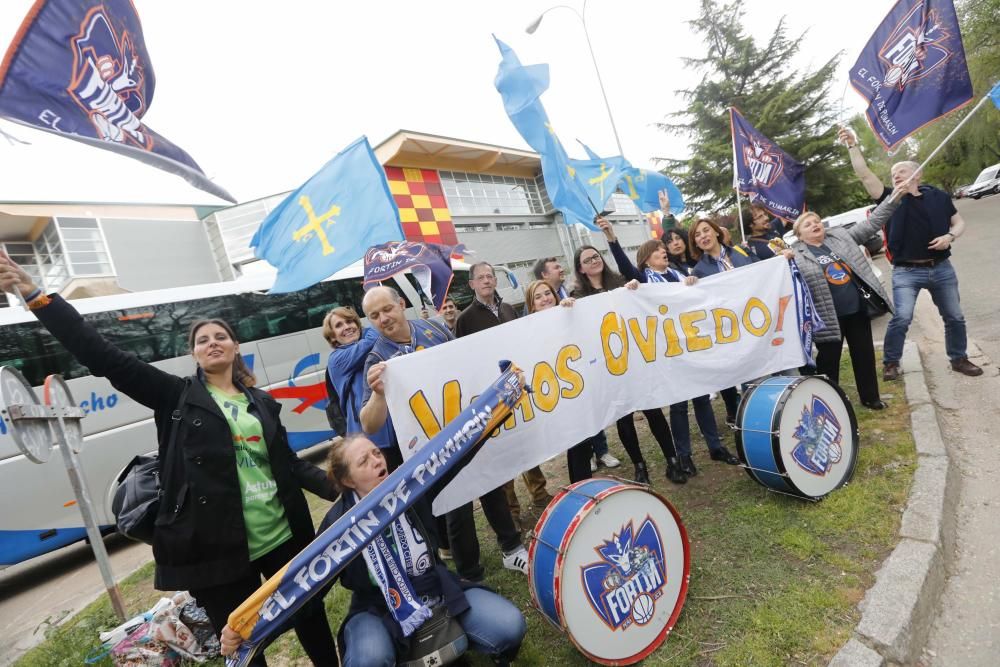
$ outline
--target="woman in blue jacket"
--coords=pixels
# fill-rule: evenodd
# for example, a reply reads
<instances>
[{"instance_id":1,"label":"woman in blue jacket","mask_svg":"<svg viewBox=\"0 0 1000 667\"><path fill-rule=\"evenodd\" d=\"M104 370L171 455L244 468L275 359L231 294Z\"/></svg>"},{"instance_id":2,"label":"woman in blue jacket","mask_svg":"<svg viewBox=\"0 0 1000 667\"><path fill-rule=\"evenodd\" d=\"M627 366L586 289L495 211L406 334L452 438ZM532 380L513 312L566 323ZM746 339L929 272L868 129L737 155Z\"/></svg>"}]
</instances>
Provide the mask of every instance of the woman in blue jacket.
<instances>
[{"instance_id":1,"label":"woman in blue jacket","mask_svg":"<svg viewBox=\"0 0 1000 667\"><path fill-rule=\"evenodd\" d=\"M363 432L359 419L362 400L366 387L366 379L363 371L365 362L379 335L374 328L363 329L360 318L351 307L338 307L330 311L324 319L322 331L324 337L333 349L328 358L327 374L334 389L346 422L345 433ZM390 472L402 462L398 456L390 456L398 450L389 447L392 441L386 424L370 438L389 455Z\"/></svg>"}]
</instances>

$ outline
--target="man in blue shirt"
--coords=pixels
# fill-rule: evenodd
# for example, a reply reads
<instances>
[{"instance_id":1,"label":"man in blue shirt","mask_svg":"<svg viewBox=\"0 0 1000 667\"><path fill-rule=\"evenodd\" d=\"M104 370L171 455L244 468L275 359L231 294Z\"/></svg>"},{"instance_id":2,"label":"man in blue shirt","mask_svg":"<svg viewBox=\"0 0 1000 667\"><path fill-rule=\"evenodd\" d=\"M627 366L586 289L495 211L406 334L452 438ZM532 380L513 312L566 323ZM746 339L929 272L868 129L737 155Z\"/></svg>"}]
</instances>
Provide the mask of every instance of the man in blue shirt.
<instances>
[{"instance_id":1,"label":"man in blue shirt","mask_svg":"<svg viewBox=\"0 0 1000 667\"><path fill-rule=\"evenodd\" d=\"M968 360L966 323L961 309L957 276L950 262L951 246L964 232L965 222L953 205L950 195L934 187L920 184L919 165L911 160L893 164L891 174L893 187L908 186L900 205L887 224L885 230L889 257L893 265L892 283L895 312L888 326L884 341L883 380L897 380L901 375L899 363L919 292L924 288L930 293L945 324L945 345L952 369L968 376L982 376L982 369ZM848 148L852 166L870 196L879 203L892 193L868 167L852 132L842 128L838 137Z\"/></svg>"}]
</instances>

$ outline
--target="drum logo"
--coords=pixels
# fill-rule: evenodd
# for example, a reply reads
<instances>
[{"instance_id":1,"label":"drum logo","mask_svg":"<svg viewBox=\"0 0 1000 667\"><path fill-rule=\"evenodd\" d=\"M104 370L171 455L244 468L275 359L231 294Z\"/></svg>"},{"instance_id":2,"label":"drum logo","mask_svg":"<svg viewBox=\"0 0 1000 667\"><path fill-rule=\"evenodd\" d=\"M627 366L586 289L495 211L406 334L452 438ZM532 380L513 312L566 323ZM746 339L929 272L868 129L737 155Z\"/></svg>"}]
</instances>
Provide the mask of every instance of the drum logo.
<instances>
[{"instance_id":1,"label":"drum logo","mask_svg":"<svg viewBox=\"0 0 1000 667\"><path fill-rule=\"evenodd\" d=\"M619 533L595 548L602 560L581 567L581 573L586 594L593 609L611 630L626 630L634 624L642 626L650 622L655 615L655 603L663 594L666 581L663 554L664 550L658 527L648 515L640 525L638 531L634 531L632 520L624 525Z\"/></svg>"},{"instance_id":2,"label":"drum logo","mask_svg":"<svg viewBox=\"0 0 1000 667\"><path fill-rule=\"evenodd\" d=\"M800 421L792 436L797 442L791 453L794 460L804 471L819 476L825 476L842 457L842 429L838 419L828 404L820 398L814 395L811 404L803 407Z\"/></svg>"}]
</instances>

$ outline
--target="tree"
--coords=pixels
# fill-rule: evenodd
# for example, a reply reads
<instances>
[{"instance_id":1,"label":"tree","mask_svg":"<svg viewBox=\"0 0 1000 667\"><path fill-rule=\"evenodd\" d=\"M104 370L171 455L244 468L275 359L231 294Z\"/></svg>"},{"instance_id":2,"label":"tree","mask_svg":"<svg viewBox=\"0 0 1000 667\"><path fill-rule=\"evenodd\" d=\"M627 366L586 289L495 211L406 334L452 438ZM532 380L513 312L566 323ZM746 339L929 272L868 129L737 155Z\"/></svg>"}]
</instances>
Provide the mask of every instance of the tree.
<instances>
[{"instance_id":1,"label":"tree","mask_svg":"<svg viewBox=\"0 0 1000 667\"><path fill-rule=\"evenodd\" d=\"M790 63L799 50L805 35L789 39L783 17L766 43L760 45L743 31L743 11L739 2L721 4L716 0L701 0L701 14L689 24L702 36L708 52L701 58L683 58L684 65L703 74L701 82L692 89L678 91L689 105L686 110L670 114L671 122L658 124L659 129L691 137L688 159L664 159L667 173L678 180L691 208L718 211L734 206L732 151L728 107L736 106L751 123L793 157L806 165L806 207L825 213L835 213L857 202L862 193L854 180L844 148L836 143L836 115L828 93L839 54L812 72L797 72Z\"/></svg>"}]
</instances>

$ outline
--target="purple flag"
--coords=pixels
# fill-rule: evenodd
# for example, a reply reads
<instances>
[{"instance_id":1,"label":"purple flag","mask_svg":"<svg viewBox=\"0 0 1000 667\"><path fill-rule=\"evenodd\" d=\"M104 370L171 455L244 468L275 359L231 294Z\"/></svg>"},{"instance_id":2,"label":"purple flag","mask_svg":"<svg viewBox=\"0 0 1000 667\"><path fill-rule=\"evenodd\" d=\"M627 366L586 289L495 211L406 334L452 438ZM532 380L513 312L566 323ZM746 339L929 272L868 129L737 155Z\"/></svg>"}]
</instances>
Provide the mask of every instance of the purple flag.
<instances>
[{"instance_id":1,"label":"purple flag","mask_svg":"<svg viewBox=\"0 0 1000 667\"><path fill-rule=\"evenodd\" d=\"M397 274L410 270L417 279L423 292L431 299L436 310L442 308L453 278L450 255L467 253L463 244L452 246L433 243L410 241L393 241L370 247L364 255L364 288L368 289Z\"/></svg>"},{"instance_id":2,"label":"purple flag","mask_svg":"<svg viewBox=\"0 0 1000 667\"><path fill-rule=\"evenodd\" d=\"M143 124L141 120L152 100L155 84L155 78L137 13L130 0L42 0L34 4L8 49L0 68L0 117L125 155L180 176L195 187L232 202L236 201L228 192L211 182L187 153Z\"/></svg>"},{"instance_id":3,"label":"purple flag","mask_svg":"<svg viewBox=\"0 0 1000 667\"><path fill-rule=\"evenodd\" d=\"M748 196L752 202L765 208L780 219L795 219L804 211L805 189L804 167L757 130L734 108L730 108L732 138L734 146L735 162L734 168L739 192Z\"/></svg>"},{"instance_id":4,"label":"purple flag","mask_svg":"<svg viewBox=\"0 0 1000 667\"><path fill-rule=\"evenodd\" d=\"M957 17L952 0L898 0L866 45L850 73L852 87L869 103L865 115L876 136L886 149L891 151L910 135L936 119L966 105L973 98L973 89L968 70Z\"/></svg>"}]
</instances>

